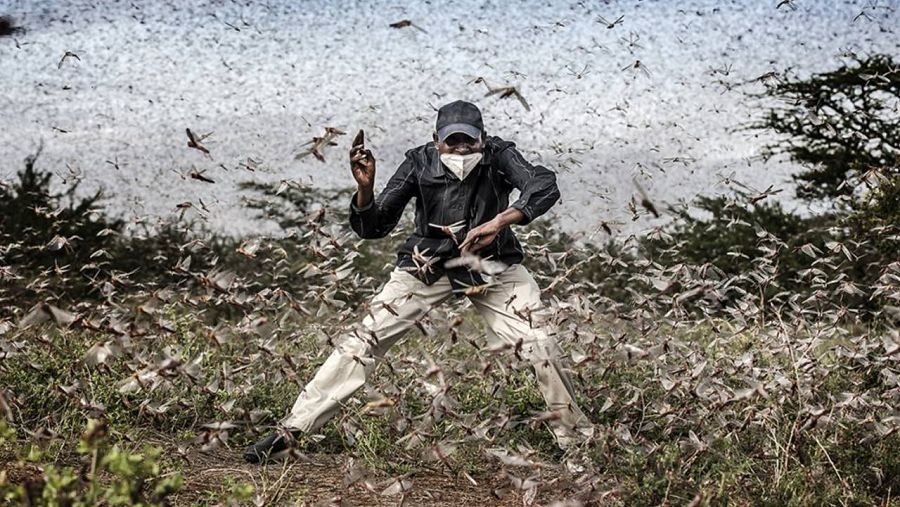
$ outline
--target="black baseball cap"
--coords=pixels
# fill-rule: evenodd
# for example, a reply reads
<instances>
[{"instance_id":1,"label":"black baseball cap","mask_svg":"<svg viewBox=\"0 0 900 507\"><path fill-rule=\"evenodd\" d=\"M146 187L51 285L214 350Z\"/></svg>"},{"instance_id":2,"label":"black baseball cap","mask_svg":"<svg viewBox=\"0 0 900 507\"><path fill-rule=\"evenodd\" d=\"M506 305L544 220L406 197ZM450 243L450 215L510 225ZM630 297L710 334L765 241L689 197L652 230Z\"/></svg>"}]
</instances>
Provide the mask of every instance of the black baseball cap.
<instances>
[{"instance_id":1,"label":"black baseball cap","mask_svg":"<svg viewBox=\"0 0 900 507\"><path fill-rule=\"evenodd\" d=\"M456 133L462 133L475 139L479 138L483 130L483 122L481 113L478 107L472 103L460 100L456 100L441 107L438 112L435 128L437 133L438 139L442 142L450 135Z\"/></svg>"}]
</instances>

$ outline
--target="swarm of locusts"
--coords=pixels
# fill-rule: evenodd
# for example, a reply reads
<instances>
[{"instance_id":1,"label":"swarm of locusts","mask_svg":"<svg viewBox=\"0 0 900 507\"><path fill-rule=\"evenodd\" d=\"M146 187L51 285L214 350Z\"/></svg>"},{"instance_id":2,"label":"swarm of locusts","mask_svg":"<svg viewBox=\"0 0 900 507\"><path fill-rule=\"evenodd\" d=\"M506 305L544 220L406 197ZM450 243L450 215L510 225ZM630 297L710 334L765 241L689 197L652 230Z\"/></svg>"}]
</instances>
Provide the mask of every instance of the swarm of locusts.
<instances>
[{"instance_id":1,"label":"swarm of locusts","mask_svg":"<svg viewBox=\"0 0 900 507\"><path fill-rule=\"evenodd\" d=\"M863 485L834 452L896 444L900 427L900 338L896 329L870 326L845 304L845 296L864 294L894 312L900 300L900 261L882 267L878 285L862 288L846 281L839 268L854 246L834 244L827 250L805 245L809 266L798 273L814 287L811 297L771 290L774 257L785 243L763 230L756 231L762 253L750 271L730 278L713 265L678 265L666 268L650 260L624 256L635 237L617 238L623 254L556 249L536 233L522 235L530 257L547 267L536 272L587 412L596 428L595 436L567 457L568 468L551 458L544 425L551 417L518 372L527 365L514 350L486 348L484 331L463 316L470 310L466 300L425 313L388 365L380 364L371 383L319 439L339 439L347 458L343 490L361 487L380 498L417 499L417 475L440 474L472 484L488 483L497 499L518 498L524 505L560 500L559 505L628 503L648 487L659 487L669 500L699 505L739 487L763 490L814 472L839 492L888 491L898 478L877 465L861 474L872 481ZM281 245L285 238L259 237L241 243L235 257L258 263L260 272L245 274L221 265L201 239L181 245L177 256L156 259L181 281L170 286L131 281L131 273L117 272L99 282L100 302L57 304L51 283L39 278L30 283L46 300L0 321L0 414L37 441L72 438L62 432L64 413L44 412L51 405L94 420L125 412L139 424L162 430L176 426L184 430L168 444L171 454L189 463L206 453L235 448L273 428L279 415L347 328L369 310L363 303L385 280L356 269L362 243L325 208L310 213L286 236L300 248L289 254ZM36 358L73 342L81 345L60 353L67 375L39 388L58 404L35 407L14 376L46 369ZM617 281L628 300L610 298L607 285L584 281L583 270L592 265L612 270L637 267ZM375 421L389 440L389 455L374 456L361 447ZM726 461L731 454L752 456L752 460L719 479L710 464ZM254 392L276 385L284 392L267 407ZM61 265L49 277L79 277L83 266ZM42 248L77 247L78 238L62 238ZM116 381L101 397L96 375ZM105 252L98 250L90 258L102 265ZM293 457L315 461L314 450ZM5 275L14 276L14 266L3 266ZM7 243L4 254L23 247ZM653 476L664 486L647 486Z\"/></svg>"}]
</instances>

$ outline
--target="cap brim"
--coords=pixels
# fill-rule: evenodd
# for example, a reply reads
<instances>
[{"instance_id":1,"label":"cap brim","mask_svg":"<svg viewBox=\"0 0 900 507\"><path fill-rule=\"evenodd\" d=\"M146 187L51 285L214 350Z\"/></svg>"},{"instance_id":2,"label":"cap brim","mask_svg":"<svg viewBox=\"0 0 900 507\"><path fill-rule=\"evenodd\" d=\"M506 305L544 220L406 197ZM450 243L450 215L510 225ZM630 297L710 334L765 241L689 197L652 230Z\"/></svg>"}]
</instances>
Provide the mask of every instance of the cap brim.
<instances>
[{"instance_id":1,"label":"cap brim","mask_svg":"<svg viewBox=\"0 0 900 507\"><path fill-rule=\"evenodd\" d=\"M474 139L478 139L481 134L481 130L476 127L475 126L463 123L456 123L454 124L446 125L437 132L438 137L441 142L445 142L446 138L455 133L462 133Z\"/></svg>"}]
</instances>

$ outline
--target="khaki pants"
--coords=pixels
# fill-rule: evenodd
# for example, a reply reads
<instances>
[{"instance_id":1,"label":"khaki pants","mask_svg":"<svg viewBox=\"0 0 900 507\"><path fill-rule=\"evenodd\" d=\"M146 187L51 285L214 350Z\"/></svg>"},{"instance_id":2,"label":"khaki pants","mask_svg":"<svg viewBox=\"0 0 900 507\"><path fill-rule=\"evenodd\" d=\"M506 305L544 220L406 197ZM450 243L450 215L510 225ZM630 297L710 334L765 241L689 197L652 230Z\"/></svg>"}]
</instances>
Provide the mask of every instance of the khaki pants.
<instances>
[{"instance_id":1,"label":"khaki pants","mask_svg":"<svg viewBox=\"0 0 900 507\"><path fill-rule=\"evenodd\" d=\"M356 390L363 386L374 368L376 358L381 358L424 314L453 295L451 284L445 275L429 287L407 271L395 267L386 284L370 303L370 312L362 320L361 328L346 335L298 396L289 415L280 421L284 427L311 433L319 429ZM558 412L559 418L550 418L557 444L564 449L593 434L593 428L575 402L573 389L567 374L560 365L561 349L542 324L540 291L536 282L523 265L516 264L492 278L498 285L489 287L483 294L469 296L478 313L486 320L492 347L504 344L514 346L522 340L520 354L533 365L539 389L550 410ZM397 315L388 310L382 303L386 303Z\"/></svg>"}]
</instances>

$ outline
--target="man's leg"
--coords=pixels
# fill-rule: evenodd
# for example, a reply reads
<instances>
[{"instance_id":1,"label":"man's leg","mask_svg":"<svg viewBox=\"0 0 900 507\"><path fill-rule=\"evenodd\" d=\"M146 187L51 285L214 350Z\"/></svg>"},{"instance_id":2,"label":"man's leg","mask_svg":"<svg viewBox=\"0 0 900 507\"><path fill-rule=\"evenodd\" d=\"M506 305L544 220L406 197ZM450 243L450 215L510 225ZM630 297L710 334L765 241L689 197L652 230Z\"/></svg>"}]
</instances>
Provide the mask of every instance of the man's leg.
<instances>
[{"instance_id":1,"label":"man's leg","mask_svg":"<svg viewBox=\"0 0 900 507\"><path fill-rule=\"evenodd\" d=\"M290 414L280 421L284 427L309 432L318 430L348 398L365 383L375 366L375 362L415 324L415 320L421 318L433 307L439 304L452 295L451 286L445 276L429 287L406 271L395 269L384 287L369 303L370 312L366 314L359 326L345 335L343 339L299 395L291 410Z\"/></svg>"},{"instance_id":2,"label":"man's leg","mask_svg":"<svg viewBox=\"0 0 900 507\"><path fill-rule=\"evenodd\" d=\"M452 288L447 278L443 277L429 287L411 274L396 267L392 272L389 280L382 289L369 303L369 311L357 327L342 336L335 349L317 371L298 396L289 414L280 421L280 425L292 431L314 432L327 422L347 399L364 384L374 369L376 358L381 358L390 347L395 343L423 316L432 308L452 296ZM245 458L249 461L257 461L256 457L271 448L273 453L284 449L284 442L277 443L274 433L246 451Z\"/></svg>"},{"instance_id":3,"label":"man's leg","mask_svg":"<svg viewBox=\"0 0 900 507\"><path fill-rule=\"evenodd\" d=\"M550 410L558 412L560 417L551 423L558 445L565 449L593 435L593 426L577 405L571 381L561 364L562 351L555 339L548 334L546 310L540 300L540 289L531 275L522 264L516 264L493 278L501 285L489 287L485 293L470 298L479 313L485 320L494 337L509 345L515 345L521 340L521 355L534 366L538 387Z\"/></svg>"}]
</instances>

